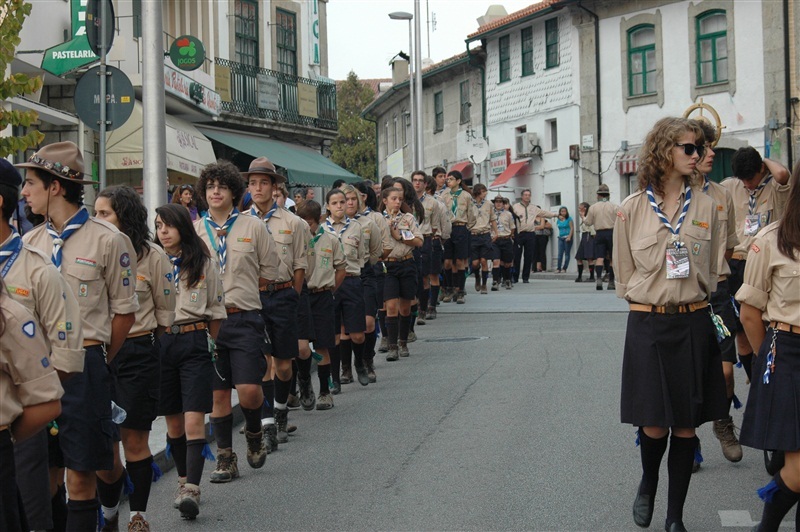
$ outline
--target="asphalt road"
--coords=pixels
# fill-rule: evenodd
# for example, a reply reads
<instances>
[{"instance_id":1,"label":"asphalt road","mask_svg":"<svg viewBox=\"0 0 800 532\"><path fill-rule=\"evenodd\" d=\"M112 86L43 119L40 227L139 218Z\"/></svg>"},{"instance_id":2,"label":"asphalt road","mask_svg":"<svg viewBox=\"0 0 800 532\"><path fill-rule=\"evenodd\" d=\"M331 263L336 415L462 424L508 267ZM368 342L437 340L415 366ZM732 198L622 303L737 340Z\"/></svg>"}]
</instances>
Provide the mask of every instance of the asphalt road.
<instances>
[{"instance_id":1,"label":"asphalt road","mask_svg":"<svg viewBox=\"0 0 800 532\"><path fill-rule=\"evenodd\" d=\"M376 357L378 382L363 388L356 383L345 385L334 409L325 412L293 410L288 418L300 428L258 471L246 466L244 437L235 433L234 446L239 456L241 478L228 485L213 485L206 481L215 464L207 463L202 484L201 513L196 521L183 521L171 503L177 482L173 469L154 485L147 514L153 530L637 530L630 511L641 472L634 428L619 423L619 378L626 317L625 305L610 292L596 292L593 285L538 278L513 290L479 295L470 290L466 305L444 304L437 320L417 328L419 341L410 345L411 357L390 363ZM760 451L745 449L744 461L731 465L722 456L709 424L699 430L706 460L692 481L683 521L690 530L747 530L760 518L761 504L754 491L768 481ZM661 530L666 511L666 457L652 527ZM747 393L743 370L737 370L737 393L744 403ZM734 418L739 425L743 413L736 411Z\"/></svg>"}]
</instances>

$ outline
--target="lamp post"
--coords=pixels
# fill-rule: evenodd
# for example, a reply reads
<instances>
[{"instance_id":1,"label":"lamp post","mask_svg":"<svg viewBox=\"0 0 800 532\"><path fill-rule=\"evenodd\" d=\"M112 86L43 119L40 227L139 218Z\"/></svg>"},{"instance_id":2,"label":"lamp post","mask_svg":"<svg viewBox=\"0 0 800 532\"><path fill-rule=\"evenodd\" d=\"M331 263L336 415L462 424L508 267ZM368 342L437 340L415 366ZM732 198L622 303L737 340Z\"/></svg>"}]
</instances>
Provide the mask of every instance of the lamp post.
<instances>
[{"instance_id":1,"label":"lamp post","mask_svg":"<svg viewBox=\"0 0 800 532\"><path fill-rule=\"evenodd\" d=\"M407 12L393 12L388 15L393 20L407 20L409 24L409 77L410 109L411 137L410 143L412 153L411 162L413 171L419 168L418 160L421 159L419 152L417 141L416 130L418 126L415 101L414 67L413 42L412 14ZM406 127L403 123L401 127Z\"/></svg>"},{"instance_id":2,"label":"lamp post","mask_svg":"<svg viewBox=\"0 0 800 532\"><path fill-rule=\"evenodd\" d=\"M417 128L416 128L418 152L418 162L416 170L424 170L424 157L423 148L424 144L422 124L422 98L423 88L422 79L423 75L422 68L421 43L420 0L414 0L414 24L415 34L414 57L414 63L416 71L416 98L417 120Z\"/></svg>"}]
</instances>

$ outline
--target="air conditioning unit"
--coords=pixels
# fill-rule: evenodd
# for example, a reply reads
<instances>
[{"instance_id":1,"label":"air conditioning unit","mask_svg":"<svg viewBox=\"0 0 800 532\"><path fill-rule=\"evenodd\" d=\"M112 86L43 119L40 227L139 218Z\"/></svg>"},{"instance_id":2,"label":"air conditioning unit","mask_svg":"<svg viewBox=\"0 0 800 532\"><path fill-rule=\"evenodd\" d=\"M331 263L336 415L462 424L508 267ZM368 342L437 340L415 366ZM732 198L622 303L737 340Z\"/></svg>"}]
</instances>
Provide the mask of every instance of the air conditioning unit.
<instances>
[{"instance_id":1,"label":"air conditioning unit","mask_svg":"<svg viewBox=\"0 0 800 532\"><path fill-rule=\"evenodd\" d=\"M534 152L533 148L536 146L539 146L539 138L537 133L533 132L527 132L526 135L527 145L525 148L527 152Z\"/></svg>"}]
</instances>

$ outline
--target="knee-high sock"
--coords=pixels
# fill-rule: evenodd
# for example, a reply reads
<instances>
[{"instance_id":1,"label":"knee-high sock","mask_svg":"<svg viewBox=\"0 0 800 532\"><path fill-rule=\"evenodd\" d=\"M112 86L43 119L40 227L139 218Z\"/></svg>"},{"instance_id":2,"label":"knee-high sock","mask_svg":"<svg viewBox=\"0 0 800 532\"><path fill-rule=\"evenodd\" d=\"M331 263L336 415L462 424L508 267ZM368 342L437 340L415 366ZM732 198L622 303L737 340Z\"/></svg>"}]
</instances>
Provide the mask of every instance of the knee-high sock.
<instances>
[{"instance_id":1,"label":"knee-high sock","mask_svg":"<svg viewBox=\"0 0 800 532\"><path fill-rule=\"evenodd\" d=\"M296 359L297 364L298 368L298 377L301 381L306 382L310 381L311 376L310 373L312 362L310 357L306 359Z\"/></svg>"},{"instance_id":2,"label":"knee-high sock","mask_svg":"<svg viewBox=\"0 0 800 532\"><path fill-rule=\"evenodd\" d=\"M748 381L752 381L752 364L754 353L752 352L749 354L744 355L740 354L739 358L746 373Z\"/></svg>"},{"instance_id":3,"label":"knee-high sock","mask_svg":"<svg viewBox=\"0 0 800 532\"><path fill-rule=\"evenodd\" d=\"M417 304L415 304L411 306L411 312L410 316L411 318L409 322L410 326L410 331L414 331L415 330L416 318L418 316L419 312L419 308Z\"/></svg>"},{"instance_id":4,"label":"knee-high sock","mask_svg":"<svg viewBox=\"0 0 800 532\"><path fill-rule=\"evenodd\" d=\"M398 343L407 343L408 336L410 329L410 325L412 320L412 316L399 316L398 333Z\"/></svg>"},{"instance_id":5,"label":"knee-high sock","mask_svg":"<svg viewBox=\"0 0 800 532\"><path fill-rule=\"evenodd\" d=\"M492 269L492 277L493 283L499 283L501 279L502 275L502 268L503 267L499 266L497 267Z\"/></svg>"},{"instance_id":6,"label":"knee-high sock","mask_svg":"<svg viewBox=\"0 0 800 532\"><path fill-rule=\"evenodd\" d=\"M280 379L276 375L274 380L275 386L275 406L280 408L280 405L286 405L288 399L289 393L290 381L284 381Z\"/></svg>"},{"instance_id":7,"label":"knee-high sock","mask_svg":"<svg viewBox=\"0 0 800 532\"><path fill-rule=\"evenodd\" d=\"M581 279L584 268L582 261L578 261L577 266L578 279L579 277Z\"/></svg>"},{"instance_id":8,"label":"knee-high sock","mask_svg":"<svg viewBox=\"0 0 800 532\"><path fill-rule=\"evenodd\" d=\"M590 275L589 279L594 281L595 277L595 266L591 264L589 264L588 269Z\"/></svg>"},{"instance_id":9,"label":"knee-high sock","mask_svg":"<svg viewBox=\"0 0 800 532\"><path fill-rule=\"evenodd\" d=\"M484 270L481 272L481 276L482 284L484 287L487 283L488 277L488 273L490 273L486 270Z\"/></svg>"},{"instance_id":10,"label":"knee-high sock","mask_svg":"<svg viewBox=\"0 0 800 532\"><path fill-rule=\"evenodd\" d=\"M340 361L342 369L342 371L349 370L352 365L352 341L348 339L344 339L340 341L339 348Z\"/></svg>"},{"instance_id":11,"label":"knee-high sock","mask_svg":"<svg viewBox=\"0 0 800 532\"><path fill-rule=\"evenodd\" d=\"M457 275L458 280L457 281L457 285L459 289L463 292L465 288L466 280L466 270L464 269L459 269L456 275Z\"/></svg>"},{"instance_id":12,"label":"knee-high sock","mask_svg":"<svg viewBox=\"0 0 800 532\"><path fill-rule=\"evenodd\" d=\"M378 310L378 320L380 331L381 336L387 336L386 321L385 323L386 317L386 310Z\"/></svg>"},{"instance_id":13,"label":"knee-high sock","mask_svg":"<svg viewBox=\"0 0 800 532\"><path fill-rule=\"evenodd\" d=\"M112 483L107 483L98 477L96 481L97 483L97 491L99 500L102 506L108 509L114 509L111 511L108 510L104 511L104 516L108 518L112 517L116 515L121 496L126 474L124 468L122 473L118 479Z\"/></svg>"},{"instance_id":14,"label":"knee-high sock","mask_svg":"<svg viewBox=\"0 0 800 532\"><path fill-rule=\"evenodd\" d=\"M762 532L769 531L777 531L784 517L800 498L800 493L795 492L788 488L778 472L768 486L769 488L774 483L775 491L771 493L771 500L765 501L760 524L757 530ZM798 506L798 512L800 512L800 506Z\"/></svg>"},{"instance_id":15,"label":"knee-high sock","mask_svg":"<svg viewBox=\"0 0 800 532\"><path fill-rule=\"evenodd\" d=\"M213 431L216 441L218 449L228 449L232 447L232 424L233 418L232 414L220 417L211 417L210 420L213 427ZM187 454L189 442L187 440ZM187 455L187 465L188 463L188 453Z\"/></svg>"},{"instance_id":16,"label":"knee-high sock","mask_svg":"<svg viewBox=\"0 0 800 532\"><path fill-rule=\"evenodd\" d=\"M668 470L669 478L668 501L666 523L682 522L684 505L691 478L695 450L699 442L698 437L680 438L673 435L670 439L670 446L668 456Z\"/></svg>"},{"instance_id":17,"label":"knee-high sock","mask_svg":"<svg viewBox=\"0 0 800 532\"><path fill-rule=\"evenodd\" d=\"M639 431L640 449L643 475L640 489L641 493L650 495L652 498L656 494L659 477L659 473L660 465L667 447L668 439L667 435L659 439L651 438L645 434L641 427Z\"/></svg>"},{"instance_id":18,"label":"knee-high sock","mask_svg":"<svg viewBox=\"0 0 800 532\"><path fill-rule=\"evenodd\" d=\"M202 453L204 447L207 443L205 439L187 440L187 483L199 485L201 480L204 462L205 460Z\"/></svg>"},{"instance_id":19,"label":"knee-high sock","mask_svg":"<svg viewBox=\"0 0 800 532\"><path fill-rule=\"evenodd\" d=\"M126 468L129 477L134 487L133 492L129 494L130 512L146 512L153 478L153 470L152 465L154 457L150 456L146 458L138 461L126 461Z\"/></svg>"},{"instance_id":20,"label":"knee-high sock","mask_svg":"<svg viewBox=\"0 0 800 532\"><path fill-rule=\"evenodd\" d=\"M365 343L357 343L353 342L352 345L354 357L354 363L357 368L363 367L364 361L364 355Z\"/></svg>"},{"instance_id":21,"label":"knee-high sock","mask_svg":"<svg viewBox=\"0 0 800 532\"><path fill-rule=\"evenodd\" d=\"M176 471L179 477L186 477L186 464L187 442L185 434L177 438L167 437L167 443L169 444L171 453L175 464Z\"/></svg>"},{"instance_id":22,"label":"knee-high sock","mask_svg":"<svg viewBox=\"0 0 800 532\"><path fill-rule=\"evenodd\" d=\"M240 406L242 412L245 419L245 425L246 431L251 433L255 433L261 430L261 408L254 409L250 409Z\"/></svg>"},{"instance_id":23,"label":"knee-high sock","mask_svg":"<svg viewBox=\"0 0 800 532\"><path fill-rule=\"evenodd\" d=\"M100 504L96 497L88 500L80 500L70 499L67 504L68 511L66 527L67 531L89 531L96 530L98 518L97 511Z\"/></svg>"},{"instance_id":24,"label":"knee-high sock","mask_svg":"<svg viewBox=\"0 0 800 532\"><path fill-rule=\"evenodd\" d=\"M68 509L66 499L66 489L64 484L58 486L56 493L51 499L51 508L53 520L53 527L52 532L66 532L68 513Z\"/></svg>"},{"instance_id":25,"label":"knee-high sock","mask_svg":"<svg viewBox=\"0 0 800 532\"><path fill-rule=\"evenodd\" d=\"M328 379L331 374L331 368L330 364L319 364L317 368L318 375L320 386L320 394L329 393L329 388Z\"/></svg>"},{"instance_id":26,"label":"knee-high sock","mask_svg":"<svg viewBox=\"0 0 800 532\"><path fill-rule=\"evenodd\" d=\"M608 272L608 277L609 281L614 281L615 279L614 273L613 266L610 265L606 267L606 268Z\"/></svg>"},{"instance_id":27,"label":"knee-high sock","mask_svg":"<svg viewBox=\"0 0 800 532\"><path fill-rule=\"evenodd\" d=\"M340 382L340 369L341 361L340 356L339 347L338 345L330 348L329 353L331 363L330 364L330 373L332 377L335 382Z\"/></svg>"},{"instance_id":28,"label":"knee-high sock","mask_svg":"<svg viewBox=\"0 0 800 532\"><path fill-rule=\"evenodd\" d=\"M270 379L261 383L264 399L264 401L261 410L261 415L262 419L273 418L274 389L274 384L272 379Z\"/></svg>"},{"instance_id":29,"label":"knee-high sock","mask_svg":"<svg viewBox=\"0 0 800 532\"><path fill-rule=\"evenodd\" d=\"M377 339L376 333L375 331L365 334L364 353L364 360L370 360L374 359L375 355L375 347Z\"/></svg>"},{"instance_id":30,"label":"knee-high sock","mask_svg":"<svg viewBox=\"0 0 800 532\"><path fill-rule=\"evenodd\" d=\"M450 269L446 269L445 268L443 277L444 277L443 281L444 280L443 284L446 289L449 288L455 288L454 282L453 275L452 271Z\"/></svg>"},{"instance_id":31,"label":"knee-high sock","mask_svg":"<svg viewBox=\"0 0 800 532\"><path fill-rule=\"evenodd\" d=\"M438 305L438 298L440 290L440 285L432 285L430 289L429 305L435 307Z\"/></svg>"},{"instance_id":32,"label":"knee-high sock","mask_svg":"<svg viewBox=\"0 0 800 532\"><path fill-rule=\"evenodd\" d=\"M388 342L390 346L397 346L398 341L399 327L399 320L398 316L393 316L391 317L387 316L386 321Z\"/></svg>"},{"instance_id":33,"label":"knee-high sock","mask_svg":"<svg viewBox=\"0 0 800 532\"><path fill-rule=\"evenodd\" d=\"M298 369L297 366L296 359L292 359L292 372L290 382L290 394L297 396L297 373Z\"/></svg>"},{"instance_id":34,"label":"knee-high sock","mask_svg":"<svg viewBox=\"0 0 800 532\"><path fill-rule=\"evenodd\" d=\"M601 265L596 265L595 267L595 271L596 279L602 279L603 275L603 266Z\"/></svg>"}]
</instances>

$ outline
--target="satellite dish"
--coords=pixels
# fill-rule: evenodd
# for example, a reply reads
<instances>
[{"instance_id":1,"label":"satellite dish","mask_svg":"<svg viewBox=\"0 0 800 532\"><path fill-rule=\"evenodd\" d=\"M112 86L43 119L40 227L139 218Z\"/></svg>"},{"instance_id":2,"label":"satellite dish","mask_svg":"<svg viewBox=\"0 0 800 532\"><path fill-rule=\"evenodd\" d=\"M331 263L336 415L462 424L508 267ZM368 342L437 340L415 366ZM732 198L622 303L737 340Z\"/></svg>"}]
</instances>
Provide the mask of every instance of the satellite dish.
<instances>
[{"instance_id":1,"label":"satellite dish","mask_svg":"<svg viewBox=\"0 0 800 532\"><path fill-rule=\"evenodd\" d=\"M479 164L486 160L488 156L489 150L488 144L484 138L476 138L469 143L467 147L467 157L475 164Z\"/></svg>"}]
</instances>

